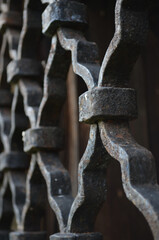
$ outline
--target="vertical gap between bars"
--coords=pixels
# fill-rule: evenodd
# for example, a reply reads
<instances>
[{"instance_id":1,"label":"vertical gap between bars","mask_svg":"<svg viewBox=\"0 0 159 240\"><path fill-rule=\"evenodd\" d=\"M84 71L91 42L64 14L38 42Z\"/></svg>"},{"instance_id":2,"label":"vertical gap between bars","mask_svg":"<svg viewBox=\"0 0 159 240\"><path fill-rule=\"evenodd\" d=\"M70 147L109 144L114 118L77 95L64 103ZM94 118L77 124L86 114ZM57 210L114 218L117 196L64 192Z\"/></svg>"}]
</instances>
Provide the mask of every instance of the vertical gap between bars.
<instances>
[{"instance_id":1,"label":"vertical gap between bars","mask_svg":"<svg viewBox=\"0 0 159 240\"><path fill-rule=\"evenodd\" d=\"M77 78L73 71L72 65L71 64L68 74L67 85L68 105L69 125L69 138L68 151L69 157L68 155L69 163L69 170L71 178L72 186L72 191L74 197L77 193L77 183L78 179L77 175L79 159L79 132L78 113L78 102L77 83Z\"/></svg>"}]
</instances>

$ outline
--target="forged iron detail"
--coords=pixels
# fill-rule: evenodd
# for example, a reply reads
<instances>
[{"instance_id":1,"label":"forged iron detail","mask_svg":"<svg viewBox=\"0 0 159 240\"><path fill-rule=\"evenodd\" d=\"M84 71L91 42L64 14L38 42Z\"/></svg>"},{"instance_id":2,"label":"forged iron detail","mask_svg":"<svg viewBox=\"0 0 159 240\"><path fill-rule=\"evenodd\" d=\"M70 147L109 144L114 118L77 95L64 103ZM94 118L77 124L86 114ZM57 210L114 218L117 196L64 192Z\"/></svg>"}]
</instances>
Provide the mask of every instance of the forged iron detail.
<instances>
[{"instance_id":1,"label":"forged iron detail","mask_svg":"<svg viewBox=\"0 0 159 240\"><path fill-rule=\"evenodd\" d=\"M71 51L71 55L73 68L74 73L75 73L83 79L89 90L97 86L98 78L100 67L98 59L98 50L96 44L91 42L86 41L82 33L68 29L64 28L60 28L57 32L58 37L61 45L65 50L70 51Z\"/></svg>"},{"instance_id":2,"label":"forged iron detail","mask_svg":"<svg viewBox=\"0 0 159 240\"><path fill-rule=\"evenodd\" d=\"M9 63L7 67L7 75L8 79L7 80L10 84L10 82L19 80L21 78L27 78L31 77L32 78L36 78L40 77L40 76L42 72L42 67L40 63L34 60L30 59L24 59L24 58L21 60L15 60Z\"/></svg>"},{"instance_id":3,"label":"forged iron detail","mask_svg":"<svg viewBox=\"0 0 159 240\"><path fill-rule=\"evenodd\" d=\"M154 159L149 151L138 145L133 139L129 131L128 122L116 120L117 121L104 123L104 122L99 123L99 127L102 141L107 151L112 157L120 162L121 166L123 187L128 198L143 214L148 222L153 234L155 240L159 239L159 205L157 200L159 195L159 188L157 183ZM129 76L132 68L139 54L141 48L145 41L148 30L147 9L148 11L149 1L140 1L136 2L123 0L117 0L115 12L116 14L116 31L113 39L106 53L100 72L98 86L118 86L123 87L128 85ZM131 54L131 58L129 58L129 54ZM122 61L124 57L125 61Z\"/></svg>"},{"instance_id":4,"label":"forged iron detail","mask_svg":"<svg viewBox=\"0 0 159 240\"><path fill-rule=\"evenodd\" d=\"M52 38L51 47L46 65L44 76L44 89L43 96L39 109L37 124L37 126L54 126L58 125L60 114L66 95L66 85L65 81L67 72L70 64L69 54L64 51L59 44L56 36ZM61 63L61 59L65 59L65 62ZM54 109L54 111L51 110Z\"/></svg>"},{"instance_id":5,"label":"forged iron detail","mask_svg":"<svg viewBox=\"0 0 159 240\"><path fill-rule=\"evenodd\" d=\"M109 86L124 87L128 85L129 77L132 69L140 53L141 48L145 43L148 31L148 10L149 4L154 0L150 1L138 0L140 1L132 0L117 0L115 10L115 33L113 38L107 50L100 70L99 79L99 86Z\"/></svg>"},{"instance_id":6,"label":"forged iron detail","mask_svg":"<svg viewBox=\"0 0 159 240\"><path fill-rule=\"evenodd\" d=\"M24 109L25 113L29 120L32 127L35 127L37 118L38 110L42 97L42 90L38 83L34 81L34 82L28 79L21 79L19 82L19 88L21 93L23 97L24 105Z\"/></svg>"},{"instance_id":7,"label":"forged iron detail","mask_svg":"<svg viewBox=\"0 0 159 240\"><path fill-rule=\"evenodd\" d=\"M136 118L137 114L136 98L136 94L135 90L126 88L124 90L124 88L98 87L86 92L82 95L80 96L79 101L79 121L89 123L94 123L99 121L108 119L108 120L117 118L120 119L131 119Z\"/></svg>"},{"instance_id":8,"label":"forged iron detail","mask_svg":"<svg viewBox=\"0 0 159 240\"><path fill-rule=\"evenodd\" d=\"M29 119L31 127L26 133L23 133L24 136L32 136L28 138L29 144L29 150L37 149L36 151L43 149L43 153L40 152L37 154L32 153L31 163L26 180L26 201L21 204L21 209L19 217L19 224L17 229L25 231L23 235L27 237L29 229L36 230L40 230L40 219L43 214L43 208L45 205L45 200L41 195L35 202L34 197L35 192L41 189L41 193L43 193L44 189L39 188L36 181L32 183L31 179L36 177L36 161L39 166L46 182L50 205L57 214L57 218L61 224L60 224L64 230L67 221L67 217L72 202L70 182L69 176L66 170L64 169L55 153L47 153L48 149L56 152L58 148L62 148L62 139L60 140L59 136L53 140L51 137L51 133L57 132L57 135L61 134L58 127L47 127L47 121L44 120L43 127L38 126L37 119L38 111L38 110L42 95L41 88L35 81L33 78L33 74L29 74L30 68L27 64L27 62L35 62L36 56L34 53L30 54L32 47L27 44L26 40L32 29L39 31L39 25L29 24L29 17L25 20L20 38L18 50L18 60L11 62L8 68L8 73L9 81L16 78L17 83L14 92L15 103L18 96L18 92L20 92L24 99L24 110ZM63 102L64 96L63 85L66 74L62 67L59 73L55 76L58 80L60 76L62 81L60 85L57 81L53 81L53 87L50 83L48 102L54 103L58 114L59 110L58 108ZM27 15L29 10L35 10L33 9L39 1L25 1L25 10L24 15ZM60 48L59 55L55 55L55 61L57 65L61 62L62 53ZM22 68L17 69L13 68L14 63L24 62L25 61L26 65L22 64ZM48 66L49 71L45 73L46 79L48 76L52 77L50 70ZM36 45L36 37L34 42L32 39L33 49ZM68 210L63 204L64 201L69 206ZM17 233L17 238L21 239L21 235ZM27 224L33 221L32 227ZM43 136L47 140L48 144L43 140ZM46 97L44 92L44 96L42 99L43 102ZM50 60L52 57L52 52L50 52ZM36 72L40 75L43 73L38 71ZM16 107L12 107L14 113L15 111ZM27 72L26 67L29 67ZM45 143L45 148L42 144ZM37 50L34 48L33 52ZM53 182L55 186L52 187ZM60 89L62 86L62 92ZM34 141L32 138L34 135ZM50 146L50 140L52 143ZM39 192L37 192L38 196ZM50 109L49 114L50 116ZM54 112L53 117L54 119Z\"/></svg>"},{"instance_id":9,"label":"forged iron detail","mask_svg":"<svg viewBox=\"0 0 159 240\"><path fill-rule=\"evenodd\" d=\"M37 45L39 44L39 40L41 35L41 5L39 0L35 0L34 3L30 0L26 0L24 1L23 18L23 24L21 34L21 36L19 40L18 50L17 57L18 55L18 59L24 58L31 59L37 59Z\"/></svg>"},{"instance_id":10,"label":"forged iron detail","mask_svg":"<svg viewBox=\"0 0 159 240\"><path fill-rule=\"evenodd\" d=\"M159 238L159 230L158 226L159 220L159 206L158 202L159 192L159 187L157 184L155 164L152 154L147 150L135 142L131 135L129 130L128 123L123 123L112 122L108 123L99 123L101 137L104 145L109 154L115 159L119 161L121 165L122 179L125 192L129 200L133 202L143 214L147 220L150 226L154 236L154 240Z\"/></svg>"},{"instance_id":11,"label":"forged iron detail","mask_svg":"<svg viewBox=\"0 0 159 240\"><path fill-rule=\"evenodd\" d=\"M23 131L24 150L26 152L35 152L45 150L52 150L57 151L63 148L64 143L63 138L64 140L63 132L60 128L56 127L43 127L39 128L36 128L30 129L24 132Z\"/></svg>"},{"instance_id":12,"label":"forged iron detail","mask_svg":"<svg viewBox=\"0 0 159 240\"><path fill-rule=\"evenodd\" d=\"M60 1L52 1L54 2L48 5L48 6L43 13L42 17L43 29L43 33L53 36L56 31L58 27L68 27L78 29L86 28L87 24L86 5L79 3L75 1L66 0L62 0Z\"/></svg>"},{"instance_id":13,"label":"forged iron detail","mask_svg":"<svg viewBox=\"0 0 159 240\"><path fill-rule=\"evenodd\" d=\"M29 155L28 157L25 153L21 152L11 152L9 153L1 153L0 156L0 171L15 169L28 169L29 165L29 159L30 161Z\"/></svg>"},{"instance_id":14,"label":"forged iron detail","mask_svg":"<svg viewBox=\"0 0 159 240\"><path fill-rule=\"evenodd\" d=\"M43 176L44 176L46 182L48 194L48 199L51 207L55 213L58 221L60 232L64 233L66 230L67 223L68 217L73 200L71 192L71 184L69 175L66 169L65 170L62 164L61 164L59 156L55 153L45 153L39 152L37 156L37 160Z\"/></svg>"},{"instance_id":15,"label":"forged iron detail","mask_svg":"<svg viewBox=\"0 0 159 240\"><path fill-rule=\"evenodd\" d=\"M53 235L50 237L50 240L85 240L83 239L88 240L102 240L102 234L98 233L80 233L82 234L76 233L72 233L62 234L58 233Z\"/></svg>"},{"instance_id":16,"label":"forged iron detail","mask_svg":"<svg viewBox=\"0 0 159 240\"><path fill-rule=\"evenodd\" d=\"M82 233L83 232L93 232L94 223L99 210L105 200L106 194L106 169L109 162L109 157L102 144L99 135L98 127L94 124L95 125L91 125L90 134L88 144L85 152L79 164L78 175L78 193L72 205L69 216L67 228L68 232Z\"/></svg>"},{"instance_id":17,"label":"forged iron detail","mask_svg":"<svg viewBox=\"0 0 159 240\"><path fill-rule=\"evenodd\" d=\"M151 1L139 0L117 0L115 11L115 34L106 53L101 68L98 59L98 50L96 44L86 40L82 31L87 25L86 6L79 1L71 0L1 0L0 5L0 31L2 35L0 57L0 80L1 84L0 99L0 135L3 148L0 155L0 170L3 174L0 190L0 235L8 240L14 212L17 227L17 231L10 234L10 240L19 240L24 239L28 240L45 239L45 234L41 228L41 219L44 219L45 206L47 199L58 221L60 233L51 235L50 240L78 239L101 240L103 235L94 232L94 224L98 213L106 197L106 171L112 158L116 159L121 165L121 169L123 185L127 197L143 214L150 226L155 240L159 240L159 188L156 180L154 160L150 152L136 143L129 132L128 121L137 117L136 94L135 90L128 88L129 76L146 38L148 28L147 11ZM79 164L78 175L78 195L73 199L71 189L70 175L61 162L59 151L63 149L64 135L60 127L60 115L67 94L66 83L67 73L71 63L74 73L81 77L89 90L79 97L79 121L90 124L90 132L87 147ZM50 44L50 50L46 61L46 56L43 52L42 45L45 41ZM52 37L51 42L41 34L42 32ZM18 18L11 19L16 13ZM8 225L4 225L6 218Z\"/></svg>"}]
</instances>

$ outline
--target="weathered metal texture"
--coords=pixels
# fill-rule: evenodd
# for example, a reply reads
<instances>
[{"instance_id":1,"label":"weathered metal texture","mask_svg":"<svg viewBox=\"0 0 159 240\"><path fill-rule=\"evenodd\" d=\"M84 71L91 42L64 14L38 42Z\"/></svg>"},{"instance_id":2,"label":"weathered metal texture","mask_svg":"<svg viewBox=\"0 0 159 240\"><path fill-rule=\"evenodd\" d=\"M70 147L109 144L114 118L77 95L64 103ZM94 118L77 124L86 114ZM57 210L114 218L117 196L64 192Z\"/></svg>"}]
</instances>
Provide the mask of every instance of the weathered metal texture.
<instances>
[{"instance_id":1,"label":"weathered metal texture","mask_svg":"<svg viewBox=\"0 0 159 240\"><path fill-rule=\"evenodd\" d=\"M48 6L43 13L42 17L43 25L43 33L53 36L57 29L57 28L62 26L67 27L73 28L74 26L77 29L85 28L87 24L86 5L79 3L75 1L63 0L60 1L52 1L54 2L48 5Z\"/></svg>"},{"instance_id":2,"label":"weathered metal texture","mask_svg":"<svg viewBox=\"0 0 159 240\"><path fill-rule=\"evenodd\" d=\"M62 106L64 102L65 96L65 80L67 72L69 65L69 56L60 46L56 37L53 37L52 44L48 59L44 76L44 91L42 100L39 109L38 117L37 122L37 127L41 129L43 132L51 126L53 130L58 130L58 123ZM55 144L58 147L60 143L61 133L58 140L54 134L55 139L51 138L54 142L54 146L50 146L49 153L48 150L48 146L44 146L43 152L39 148L37 154L37 160L42 174L46 182L48 194L48 199L51 207L54 211L56 215L59 225L61 231L64 232L66 227L69 211L73 200L71 194L71 186L69 177L68 173L64 168L59 158L57 151L59 151L61 147L55 148ZM45 138L45 143L50 142L48 133ZM66 60L64 65L60 63L64 56ZM35 143L33 144L39 144L34 137ZM66 202L66 205L63 203ZM54 111L51 110L54 109Z\"/></svg>"},{"instance_id":3,"label":"weathered metal texture","mask_svg":"<svg viewBox=\"0 0 159 240\"><path fill-rule=\"evenodd\" d=\"M158 199L159 195L159 189L156 178L156 172L154 159L151 153L147 150L136 143L131 135L129 129L127 122L116 123L118 122L113 122L101 123L99 124L100 128L101 137L104 145L106 149L113 158L119 161L121 165L122 179L124 189L127 196L129 200L133 202L136 206L143 214L148 222L154 236L154 239L158 239L159 213Z\"/></svg>"},{"instance_id":4,"label":"weathered metal texture","mask_svg":"<svg viewBox=\"0 0 159 240\"><path fill-rule=\"evenodd\" d=\"M120 162L121 166L123 187L128 198L143 214L148 222L154 236L154 239L159 239L159 205L157 200L159 195L159 188L157 184L156 176L155 163L152 154L147 150L137 144L134 140L129 131L128 122L116 120L114 121L100 122L99 125L100 133L102 141L107 151L112 157ZM128 85L129 75L141 48L145 41L148 30L148 21L147 17L148 13L148 8L154 1L129 1L119 0L117 2L115 11L116 15L116 29L114 37L106 53L100 72L98 86L118 86L123 87Z\"/></svg>"},{"instance_id":5,"label":"weathered metal texture","mask_svg":"<svg viewBox=\"0 0 159 240\"><path fill-rule=\"evenodd\" d=\"M79 168L79 191L75 200L72 205L72 199L70 192L66 191L66 186L69 186L69 182L65 180L62 185L58 184L58 180L56 188L60 189L57 195L61 195L60 199L54 195L54 191L51 195L49 190L53 188L46 174L48 172L54 181L58 179L55 175L56 169L55 165L51 168L54 161L55 155L50 154L50 160L52 157L52 162L47 160L48 154L40 152L38 156L38 161L42 172L46 180L49 191L49 196L50 204L54 211L58 220L59 226L61 232L88 232L92 231L96 216L105 198L105 171L109 158L100 141L98 130L96 125L93 125L90 135L90 138L86 152L81 161ZM97 79L99 71L97 47L96 49L96 44L87 42L83 36L83 33L64 28L58 30L57 35L52 37L52 46L46 67L44 79L44 95L39 109L38 122L37 124L41 126L53 126L57 124L59 119L59 116L64 99L64 98L60 96L64 96L65 80L70 60L70 57L67 51L71 51L71 58L74 71L83 78L88 87L91 88L97 84ZM49 34L54 34L54 28L57 28L56 21L52 23L52 28L48 28ZM54 109L50 117L50 108ZM61 25L65 25L65 21L64 23L61 18ZM52 19L54 19L54 12L52 12ZM57 89L56 93L53 87ZM65 58L65 62L63 62L64 56ZM44 26L45 29L46 20ZM56 88L60 85L60 88Z\"/></svg>"},{"instance_id":6,"label":"weathered metal texture","mask_svg":"<svg viewBox=\"0 0 159 240\"><path fill-rule=\"evenodd\" d=\"M127 124L127 119L132 118L136 116L135 98L130 97L130 93L135 91L124 88L128 86L129 75L139 55L140 50L145 41L148 28L147 12L149 6L149 2L141 1L130 1L118 0L116 4L116 29L114 37L106 53L101 69L95 60L97 60L95 48L91 48L90 55L88 45L78 32L67 29L60 28L57 33L61 46L66 50L70 50L72 54L72 61L74 72L83 78L88 87L89 91L81 97L85 104L81 101L80 109L81 111L80 116L84 116L82 120L90 123L99 122L99 129L102 142L100 145L100 152L102 152L103 144L106 150L105 156L109 155L122 163L122 176L124 188L128 198L141 210L148 222L154 235L155 240L159 238L158 233L159 226L157 197L158 195L158 187L156 183L154 163L153 159L150 153L133 141L131 136L128 132L128 128L123 128L123 124ZM85 174L85 169L89 168L94 158L91 158L91 148L95 151L95 147L92 142L88 146L79 166L79 187L78 194L72 205L67 226L67 231L78 232L85 232L93 230L93 225L96 214L95 212L93 216L89 213L96 209L98 212L98 205L102 199L104 191L99 192L98 201L93 202L93 198L96 195L91 188L91 192L95 194L90 198L84 190L90 187L92 183L90 175L93 171L89 171L89 175L88 180ZM90 140L96 141L97 135L94 124L91 128ZM115 153L115 146L119 147L123 139L123 145L129 153L123 151ZM99 173L96 181L101 187L104 183L104 177ZM107 96L103 95L98 96L98 87L104 88L100 91L107 91ZM108 139L108 129L110 134L114 133L113 139ZM86 157L86 165L83 159L87 151L90 155ZM116 92L115 97L118 98L118 103L114 98L112 92ZM114 121L118 128L114 127L109 130L112 125ZM131 175L130 182L128 177L130 171L134 172ZM140 170L138 163L139 159L142 162ZM48 33L45 29L47 18L44 21L44 30ZM104 169L103 165L98 163L100 169ZM149 195L150 189L154 189L152 195ZM49 34L54 33L54 30L50 30ZM108 123L101 123L104 119ZM122 94L118 97L117 91ZM148 187L148 184L152 184L153 187ZM130 165L126 159L130 159ZM85 177L91 184L85 181ZM87 53L83 50L87 48ZM126 96L124 100L124 90ZM100 97L100 105L98 103ZM140 188L136 186L140 184ZM130 188L126 188L127 184ZM148 211L151 207L152 211ZM115 119L113 121L108 120ZM133 193L135 190L135 196Z\"/></svg>"},{"instance_id":7,"label":"weathered metal texture","mask_svg":"<svg viewBox=\"0 0 159 240\"><path fill-rule=\"evenodd\" d=\"M29 160L30 158L25 153L21 152L15 152L5 153L5 152L0 154L0 171L6 170L8 169L12 170L10 169L27 169L29 166Z\"/></svg>"},{"instance_id":8,"label":"weathered metal texture","mask_svg":"<svg viewBox=\"0 0 159 240\"><path fill-rule=\"evenodd\" d=\"M66 95L66 85L65 81L70 62L69 54L64 51L61 47L56 36L54 36L51 43L51 47L46 65L44 76L44 89L43 96L39 109L38 117L37 121L37 125L44 126L54 126L58 125L60 114ZM65 62L60 60L65 59ZM53 111L51 110L54 109Z\"/></svg>"},{"instance_id":9,"label":"weathered metal texture","mask_svg":"<svg viewBox=\"0 0 159 240\"><path fill-rule=\"evenodd\" d=\"M22 206L19 225L18 226L18 230L26 230L22 235L27 236L27 231L31 229L31 231L40 230L40 220L44 213L45 202L44 193L44 187L41 189L40 179L34 181L36 178L36 162L38 164L46 182L50 205L54 210L57 209L57 218L62 222L67 220L68 211L66 206L62 205L64 201L69 209L72 202L70 191L71 191L69 175L60 162L56 151L62 148L62 139L60 141L59 133L62 137L61 132L58 127L52 127L46 122L39 127L37 121L38 110L42 95L42 91L38 81L35 80L31 74L27 74L22 70L19 74L15 74L17 83L15 90L15 98L17 99L16 95L19 90L22 95L24 100L24 110L29 119L31 128L27 132L22 134L25 140L28 135L28 137L25 143L25 150L30 150L32 154L31 162L26 181L26 201ZM39 25L29 24L29 18L25 18L22 31L20 38L18 50L18 61L24 61L27 57L27 61L37 61L36 52L36 44L28 44L26 40L28 33L30 29L39 31ZM50 108L54 106L49 105L47 116L44 115L45 119L52 123L52 119L59 118L59 112L65 96L65 89L60 92L60 88L65 84L63 77L63 69L62 67L56 76L58 80L62 76L60 85L58 81L55 81L53 87L50 83L48 102L54 103L55 109L56 107L55 113L50 112ZM30 10L36 10L36 5L40 1L25 1L25 8L24 15ZM61 55L63 58L63 51L60 49L55 57L54 63L57 66L61 60ZM47 64L50 80L52 76L49 66L50 62L52 67L52 51L51 49L50 56L51 61ZM12 68L8 67L8 79L13 79ZM56 133L58 139L55 135L55 139L51 139L51 134ZM44 96L42 99L42 103L47 100L44 92ZM46 79L48 77L48 73L46 70L45 77ZM51 120L48 118L53 114ZM36 38L31 40L36 42ZM30 55L30 51L35 53ZM20 239L20 234L16 237ZM36 194L37 199L34 198ZM37 152L43 150L43 152Z\"/></svg>"},{"instance_id":10,"label":"weathered metal texture","mask_svg":"<svg viewBox=\"0 0 159 240\"><path fill-rule=\"evenodd\" d=\"M128 85L129 76L134 65L140 53L141 48L145 42L147 34L148 28L148 5L154 1L149 1L138 0L140 1L132 0L119 0L116 2L115 15L115 33L113 38L107 50L100 70L99 79L99 86L116 86L123 87Z\"/></svg>"},{"instance_id":11,"label":"weathered metal texture","mask_svg":"<svg viewBox=\"0 0 159 240\"><path fill-rule=\"evenodd\" d=\"M30 59L24 59L24 58L20 60L15 60L9 63L7 67L7 76L8 76L7 80L9 83L13 81L19 80L21 78L28 78L30 77L34 79L34 78L38 79L40 76L42 71L42 67L40 63L40 62Z\"/></svg>"},{"instance_id":12,"label":"weathered metal texture","mask_svg":"<svg viewBox=\"0 0 159 240\"><path fill-rule=\"evenodd\" d=\"M24 151L29 152L35 152L44 150L53 150L57 151L63 148L64 142L64 137L63 132L60 128L56 127L40 127L38 128L30 129L26 131L23 134L24 147Z\"/></svg>"},{"instance_id":13,"label":"weathered metal texture","mask_svg":"<svg viewBox=\"0 0 159 240\"><path fill-rule=\"evenodd\" d=\"M60 230L61 232L65 232L67 222L69 213L72 203L73 199L71 193L71 187L70 178L68 173L66 169L65 170L60 160L59 155L55 153L49 153L51 154L39 152L37 156L37 160L41 171L45 179L47 187L48 195L48 199L51 207L54 211L56 215L59 225Z\"/></svg>"},{"instance_id":14,"label":"weathered metal texture","mask_svg":"<svg viewBox=\"0 0 159 240\"><path fill-rule=\"evenodd\" d=\"M53 235L50 237L50 240L78 240L76 239L83 240L83 239L90 240L102 240L102 234L98 233L80 233L82 234L76 233L72 233L62 234L58 233Z\"/></svg>"},{"instance_id":15,"label":"weathered metal texture","mask_svg":"<svg viewBox=\"0 0 159 240\"><path fill-rule=\"evenodd\" d=\"M95 124L91 126L89 139L87 147L85 152L81 160L79 165L78 176L78 193L72 205L68 220L67 231L70 232L92 232L97 214L102 205L105 200L106 196L106 168L109 162L109 157L102 144L99 135L98 126Z\"/></svg>"},{"instance_id":16,"label":"weathered metal texture","mask_svg":"<svg viewBox=\"0 0 159 240\"><path fill-rule=\"evenodd\" d=\"M109 119L109 120L117 118L120 119L131 119L136 118L137 114L136 94L135 90L126 88L101 87L100 88L98 87L86 92L82 95L80 96L79 101L80 108L79 110L80 114L79 117L79 121L89 123L95 123L99 121Z\"/></svg>"},{"instance_id":17,"label":"weathered metal texture","mask_svg":"<svg viewBox=\"0 0 159 240\"><path fill-rule=\"evenodd\" d=\"M1 88L7 88L9 87L6 82L6 67L10 61L11 59L16 57L17 45L18 47L19 32L15 30L7 29L3 37L0 53L0 58L1 62L0 69L0 76Z\"/></svg>"},{"instance_id":18,"label":"weathered metal texture","mask_svg":"<svg viewBox=\"0 0 159 240\"><path fill-rule=\"evenodd\" d=\"M115 34L105 55L102 66L99 65L97 47L95 43L89 42L84 38L82 31L87 25L86 9L84 4L74 0L24 0L23 25L20 19L23 1L15 0L1 2L0 7L2 16L0 22L2 38L0 57L1 61L0 74L2 93L0 97L0 117L1 139L4 149L0 156L0 168L4 175L0 191L0 229L7 230L5 237L7 237L14 211L18 231L10 234L10 240L25 239L44 239L45 235L40 229L41 220L44 216L46 199L48 198L49 203L56 216L59 225L60 233L51 236L50 240L65 239L102 239L101 234L93 232L96 217L106 197L106 170L112 158L120 162L121 167L123 187L127 196L144 215L153 233L155 240L159 240L159 189L157 185L154 160L150 152L137 144L129 132L128 121L137 117L136 92L128 87L129 76L146 38L148 27L147 13L149 6L153 1L135 0L117 0L115 12ZM89 90L79 98L79 120L91 124L90 133L87 147L79 164L78 177L78 193L74 200L71 191L71 184L69 174L60 161L59 151L63 148L63 133L59 127L60 115L66 96L66 78L70 63L72 64L74 73L82 78ZM45 65L45 57L39 54L39 50L42 39L42 32L52 37L49 55ZM16 10L18 18L10 22L9 16L14 15ZM30 166L28 156L23 151L22 134L24 143L24 150L31 155ZM12 206L10 200L8 190L12 195ZM42 3L47 5L42 15L43 8ZM4 225L4 219L8 220L8 226ZM9 94L11 84L13 95ZM21 34L19 28L22 24ZM44 82L42 88L42 78ZM10 203L10 208L6 208Z\"/></svg>"},{"instance_id":19,"label":"weathered metal texture","mask_svg":"<svg viewBox=\"0 0 159 240\"><path fill-rule=\"evenodd\" d=\"M98 81L98 77L100 69L100 67L98 57L98 49L96 44L91 42L89 42L86 40L81 32L74 30L73 32L71 29L64 28L60 28L57 32L58 37L61 45L66 51L71 51L71 56L73 68L73 71L83 79L89 90L97 86Z\"/></svg>"}]
</instances>

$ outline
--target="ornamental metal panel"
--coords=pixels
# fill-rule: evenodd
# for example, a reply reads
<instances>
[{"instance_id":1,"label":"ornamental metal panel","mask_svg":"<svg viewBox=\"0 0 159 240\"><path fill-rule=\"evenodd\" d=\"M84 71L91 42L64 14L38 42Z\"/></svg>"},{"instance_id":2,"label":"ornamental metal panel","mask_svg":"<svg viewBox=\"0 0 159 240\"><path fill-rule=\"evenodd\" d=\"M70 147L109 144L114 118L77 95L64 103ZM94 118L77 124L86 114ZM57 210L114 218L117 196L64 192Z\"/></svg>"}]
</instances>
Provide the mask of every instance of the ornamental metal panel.
<instances>
[{"instance_id":1,"label":"ornamental metal panel","mask_svg":"<svg viewBox=\"0 0 159 240\"><path fill-rule=\"evenodd\" d=\"M131 135L129 127L129 121L137 117L137 109L136 90L129 88L130 74L146 40L148 32L148 10L154 4L154 0L117 0L115 8L115 34L105 54L102 64L99 63L98 48L96 43L87 41L84 35L85 28L89 27L87 13L87 9L85 4L75 0L0 0L0 29L1 39L0 62L0 134L2 145L0 157L1 184L0 191L0 239L21 240L42 240L46 238L46 233L41 230L41 220L44 216L46 199L58 220L59 233L51 235L50 240L76 239L101 240L103 235L94 231L94 224L98 213L106 198L106 171L111 160L115 159L120 163L123 187L127 197L143 214L151 229L155 240L159 240L159 188L157 183L155 163L151 152L138 144ZM79 97L79 121L90 125L90 130L88 144L78 166L78 192L75 199L72 195L70 176L60 160L60 152L64 146L64 133L60 126L60 115L67 95L66 80L70 64L75 74L81 77L89 90ZM11 232L11 222L14 217L17 231ZM45 40L50 49L47 58Z\"/></svg>"}]
</instances>

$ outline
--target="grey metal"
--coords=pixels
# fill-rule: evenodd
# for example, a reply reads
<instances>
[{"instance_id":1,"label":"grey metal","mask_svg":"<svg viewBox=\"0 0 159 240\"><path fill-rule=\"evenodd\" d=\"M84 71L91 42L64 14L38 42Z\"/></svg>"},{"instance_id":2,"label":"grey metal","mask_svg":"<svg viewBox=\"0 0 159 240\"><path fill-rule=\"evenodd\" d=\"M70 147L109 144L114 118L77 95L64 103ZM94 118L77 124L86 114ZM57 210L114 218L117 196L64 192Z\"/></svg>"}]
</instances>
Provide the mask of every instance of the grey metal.
<instances>
[{"instance_id":1,"label":"grey metal","mask_svg":"<svg viewBox=\"0 0 159 240\"><path fill-rule=\"evenodd\" d=\"M98 49L96 44L86 40L83 31L87 26L86 6L79 1L71 0L12 0L2 1L0 3L0 33L2 37L0 56L0 79L1 83L0 98L0 135L3 146L0 156L0 170L2 174L0 193L0 237L11 240L32 239L45 239L45 234L41 229L40 222L44 215L46 199L54 212L58 222L60 233L51 235L50 240L67 239L79 240L86 239L102 240L101 233L94 233L94 224L98 213L106 197L106 170L111 160L116 159L120 164L124 190L128 199L142 212L150 227L155 240L159 240L159 188L157 184L154 158L150 152L135 142L129 130L129 120L137 117L136 94L135 90L128 88L129 76L134 65L146 40L148 29L148 9L153 4L153 0L117 0L115 10L115 34L107 50L101 66L98 60ZM89 90L79 98L79 121L90 124L90 132L87 147L79 163L78 176L78 193L74 200L71 190L71 183L69 173L64 167L60 160L60 151L63 147L64 132L59 128L60 115L67 94L66 83L67 74L70 64L72 64L74 73L82 78ZM40 57L39 53L43 40L50 42L42 33L51 36L50 50L46 60L45 54ZM9 234L13 217L14 215L18 231Z\"/></svg>"}]
</instances>

